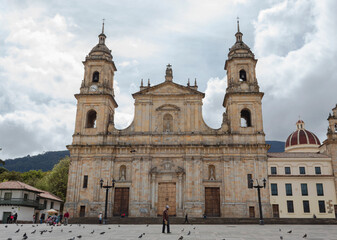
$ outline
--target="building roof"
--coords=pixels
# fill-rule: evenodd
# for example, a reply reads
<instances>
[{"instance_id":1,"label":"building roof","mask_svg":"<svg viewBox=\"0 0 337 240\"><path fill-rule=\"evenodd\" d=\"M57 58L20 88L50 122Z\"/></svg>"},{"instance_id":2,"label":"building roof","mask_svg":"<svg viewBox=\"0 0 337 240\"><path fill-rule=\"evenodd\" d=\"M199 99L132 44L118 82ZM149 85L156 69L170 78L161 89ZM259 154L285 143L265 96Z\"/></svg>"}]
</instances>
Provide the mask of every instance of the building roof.
<instances>
[{"instance_id":1,"label":"building roof","mask_svg":"<svg viewBox=\"0 0 337 240\"><path fill-rule=\"evenodd\" d=\"M6 181L8 182L4 182L0 183L0 190L25 190L35 192L42 193L43 191L41 190L24 183L23 183L19 181Z\"/></svg>"},{"instance_id":2,"label":"building roof","mask_svg":"<svg viewBox=\"0 0 337 240\"><path fill-rule=\"evenodd\" d=\"M62 201L63 200L58 197L46 191L44 191L40 194L38 195L42 198L44 198L49 199L57 201L62 202Z\"/></svg>"},{"instance_id":3,"label":"building roof","mask_svg":"<svg viewBox=\"0 0 337 240\"><path fill-rule=\"evenodd\" d=\"M296 124L297 126L297 130L290 134L286 141L285 147L287 151L287 148L296 146L301 145L306 145L310 144L311 145L315 145L319 146L320 144L320 142L317 136L313 133L305 129L305 125L303 121L302 120L298 120Z\"/></svg>"},{"instance_id":4,"label":"building roof","mask_svg":"<svg viewBox=\"0 0 337 240\"><path fill-rule=\"evenodd\" d=\"M4 182L0 183L0 190L24 190L38 193L40 197L57 201L62 202L62 199L46 191L38 189L27 184L23 183L19 181L6 181L8 182Z\"/></svg>"},{"instance_id":5,"label":"building roof","mask_svg":"<svg viewBox=\"0 0 337 240\"><path fill-rule=\"evenodd\" d=\"M280 152L278 153L269 153L267 154L268 158L330 158L330 157L324 154L319 153L307 152Z\"/></svg>"}]
</instances>

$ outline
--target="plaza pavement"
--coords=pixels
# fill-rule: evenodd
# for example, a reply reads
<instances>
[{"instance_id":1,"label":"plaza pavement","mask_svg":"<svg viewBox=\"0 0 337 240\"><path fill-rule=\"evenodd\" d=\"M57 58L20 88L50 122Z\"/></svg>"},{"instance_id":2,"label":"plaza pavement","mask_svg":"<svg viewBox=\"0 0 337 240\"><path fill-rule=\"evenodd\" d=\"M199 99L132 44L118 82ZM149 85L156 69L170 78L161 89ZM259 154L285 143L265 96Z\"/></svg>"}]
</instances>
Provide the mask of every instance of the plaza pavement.
<instances>
[{"instance_id":1,"label":"plaza pavement","mask_svg":"<svg viewBox=\"0 0 337 240\"><path fill-rule=\"evenodd\" d=\"M297 239L303 239L304 234L308 234L305 239L314 240L337 240L337 225L244 225L171 225L171 234L161 234L161 225L85 225L72 224L72 225L51 227L44 224L35 225L29 224L18 225L12 224L0 224L0 239L6 240L10 238L13 240L22 240L25 232L29 239L44 240L51 239L60 240L73 239L77 240L81 239L114 239L118 240L139 239L140 235L142 240L149 239L153 240L178 239L182 236L184 240L190 239L211 240L259 240L271 239L279 240L281 235L284 240ZM41 235L40 231L47 230ZM21 230L17 233L14 233L19 229ZM286 233L291 230L293 233ZM36 230L34 234L31 233ZM94 230L94 233L90 233ZM99 233L106 232L103 234Z\"/></svg>"}]
</instances>

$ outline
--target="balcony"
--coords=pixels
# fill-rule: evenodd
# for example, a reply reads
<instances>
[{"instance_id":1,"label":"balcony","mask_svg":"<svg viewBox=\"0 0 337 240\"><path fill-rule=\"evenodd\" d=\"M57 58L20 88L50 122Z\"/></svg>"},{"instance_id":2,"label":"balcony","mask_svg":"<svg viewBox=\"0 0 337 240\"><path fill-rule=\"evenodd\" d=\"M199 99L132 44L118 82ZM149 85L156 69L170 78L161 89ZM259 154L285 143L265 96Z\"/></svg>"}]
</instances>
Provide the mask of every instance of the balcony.
<instances>
[{"instance_id":1,"label":"balcony","mask_svg":"<svg viewBox=\"0 0 337 240\"><path fill-rule=\"evenodd\" d=\"M0 198L0 205L13 205L22 206L33 207L39 210L43 210L44 208L44 204L40 204L38 200L31 200L23 198L12 198L10 199Z\"/></svg>"}]
</instances>

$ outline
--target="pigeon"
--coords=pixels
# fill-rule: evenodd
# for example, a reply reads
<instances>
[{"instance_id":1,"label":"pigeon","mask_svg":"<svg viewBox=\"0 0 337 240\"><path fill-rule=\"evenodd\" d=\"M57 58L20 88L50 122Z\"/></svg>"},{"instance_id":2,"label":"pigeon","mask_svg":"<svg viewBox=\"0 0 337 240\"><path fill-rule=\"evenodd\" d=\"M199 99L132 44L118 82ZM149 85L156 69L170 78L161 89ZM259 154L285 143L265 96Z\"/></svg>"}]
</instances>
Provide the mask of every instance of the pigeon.
<instances>
[{"instance_id":1,"label":"pigeon","mask_svg":"<svg viewBox=\"0 0 337 240\"><path fill-rule=\"evenodd\" d=\"M283 236L280 236L280 240L283 240Z\"/></svg>"},{"instance_id":2,"label":"pigeon","mask_svg":"<svg viewBox=\"0 0 337 240\"><path fill-rule=\"evenodd\" d=\"M138 238L142 238L143 237L142 233Z\"/></svg>"},{"instance_id":3,"label":"pigeon","mask_svg":"<svg viewBox=\"0 0 337 240\"><path fill-rule=\"evenodd\" d=\"M120 227L120 225L117 226Z\"/></svg>"},{"instance_id":4,"label":"pigeon","mask_svg":"<svg viewBox=\"0 0 337 240\"><path fill-rule=\"evenodd\" d=\"M23 227L23 224L20 226Z\"/></svg>"},{"instance_id":5,"label":"pigeon","mask_svg":"<svg viewBox=\"0 0 337 240\"><path fill-rule=\"evenodd\" d=\"M49 230L51 231L47 231L50 233L54 230Z\"/></svg>"},{"instance_id":6,"label":"pigeon","mask_svg":"<svg viewBox=\"0 0 337 240\"><path fill-rule=\"evenodd\" d=\"M21 230L19 228L15 233L17 233Z\"/></svg>"},{"instance_id":7,"label":"pigeon","mask_svg":"<svg viewBox=\"0 0 337 240\"><path fill-rule=\"evenodd\" d=\"M111 229L111 227L107 228L110 229Z\"/></svg>"},{"instance_id":8,"label":"pigeon","mask_svg":"<svg viewBox=\"0 0 337 240\"><path fill-rule=\"evenodd\" d=\"M70 234L72 231L69 231Z\"/></svg>"},{"instance_id":9,"label":"pigeon","mask_svg":"<svg viewBox=\"0 0 337 240\"><path fill-rule=\"evenodd\" d=\"M304 234L302 238L306 238L307 236L307 234Z\"/></svg>"},{"instance_id":10,"label":"pigeon","mask_svg":"<svg viewBox=\"0 0 337 240\"><path fill-rule=\"evenodd\" d=\"M181 231L182 233L184 231L184 227Z\"/></svg>"},{"instance_id":11,"label":"pigeon","mask_svg":"<svg viewBox=\"0 0 337 240\"><path fill-rule=\"evenodd\" d=\"M190 230L187 235L190 235L191 234Z\"/></svg>"},{"instance_id":12,"label":"pigeon","mask_svg":"<svg viewBox=\"0 0 337 240\"><path fill-rule=\"evenodd\" d=\"M12 240L12 238L8 238L7 240Z\"/></svg>"},{"instance_id":13,"label":"pigeon","mask_svg":"<svg viewBox=\"0 0 337 240\"><path fill-rule=\"evenodd\" d=\"M31 234L35 234L36 230L36 229L32 232L31 233Z\"/></svg>"},{"instance_id":14,"label":"pigeon","mask_svg":"<svg viewBox=\"0 0 337 240\"><path fill-rule=\"evenodd\" d=\"M72 226L72 224L69 225Z\"/></svg>"},{"instance_id":15,"label":"pigeon","mask_svg":"<svg viewBox=\"0 0 337 240\"><path fill-rule=\"evenodd\" d=\"M40 231L41 236L44 232L45 231Z\"/></svg>"},{"instance_id":16,"label":"pigeon","mask_svg":"<svg viewBox=\"0 0 337 240\"><path fill-rule=\"evenodd\" d=\"M281 231L281 229L278 230Z\"/></svg>"},{"instance_id":17,"label":"pigeon","mask_svg":"<svg viewBox=\"0 0 337 240\"><path fill-rule=\"evenodd\" d=\"M67 240L75 240L75 237L71 238Z\"/></svg>"},{"instance_id":18,"label":"pigeon","mask_svg":"<svg viewBox=\"0 0 337 240\"><path fill-rule=\"evenodd\" d=\"M94 229L92 232L89 233L92 234L94 233Z\"/></svg>"},{"instance_id":19,"label":"pigeon","mask_svg":"<svg viewBox=\"0 0 337 240\"><path fill-rule=\"evenodd\" d=\"M5 229L6 228L9 226L5 225Z\"/></svg>"},{"instance_id":20,"label":"pigeon","mask_svg":"<svg viewBox=\"0 0 337 240\"><path fill-rule=\"evenodd\" d=\"M29 236L24 236L23 238L24 240L29 238L27 237Z\"/></svg>"},{"instance_id":21,"label":"pigeon","mask_svg":"<svg viewBox=\"0 0 337 240\"><path fill-rule=\"evenodd\" d=\"M142 234L145 235L145 233Z\"/></svg>"},{"instance_id":22,"label":"pigeon","mask_svg":"<svg viewBox=\"0 0 337 240\"><path fill-rule=\"evenodd\" d=\"M106 233L104 232L99 233L102 235Z\"/></svg>"},{"instance_id":23,"label":"pigeon","mask_svg":"<svg viewBox=\"0 0 337 240\"><path fill-rule=\"evenodd\" d=\"M27 235L28 234L24 233L23 237L26 237Z\"/></svg>"},{"instance_id":24,"label":"pigeon","mask_svg":"<svg viewBox=\"0 0 337 240\"><path fill-rule=\"evenodd\" d=\"M78 238L82 238L82 236L80 235L78 236L76 237Z\"/></svg>"},{"instance_id":25,"label":"pigeon","mask_svg":"<svg viewBox=\"0 0 337 240\"><path fill-rule=\"evenodd\" d=\"M192 228L195 229L197 227Z\"/></svg>"},{"instance_id":26,"label":"pigeon","mask_svg":"<svg viewBox=\"0 0 337 240\"><path fill-rule=\"evenodd\" d=\"M148 224L145 226L148 227L150 225Z\"/></svg>"},{"instance_id":27,"label":"pigeon","mask_svg":"<svg viewBox=\"0 0 337 240\"><path fill-rule=\"evenodd\" d=\"M32 227L35 227L35 225L32 225Z\"/></svg>"},{"instance_id":28,"label":"pigeon","mask_svg":"<svg viewBox=\"0 0 337 240\"><path fill-rule=\"evenodd\" d=\"M85 226L82 227L85 228Z\"/></svg>"},{"instance_id":29,"label":"pigeon","mask_svg":"<svg viewBox=\"0 0 337 240\"><path fill-rule=\"evenodd\" d=\"M61 229L61 232L63 232L63 229Z\"/></svg>"},{"instance_id":30,"label":"pigeon","mask_svg":"<svg viewBox=\"0 0 337 240\"><path fill-rule=\"evenodd\" d=\"M183 236L180 236L178 240L182 240L183 238Z\"/></svg>"},{"instance_id":31,"label":"pigeon","mask_svg":"<svg viewBox=\"0 0 337 240\"><path fill-rule=\"evenodd\" d=\"M292 230L289 231L287 233L291 234L289 233L292 233Z\"/></svg>"}]
</instances>

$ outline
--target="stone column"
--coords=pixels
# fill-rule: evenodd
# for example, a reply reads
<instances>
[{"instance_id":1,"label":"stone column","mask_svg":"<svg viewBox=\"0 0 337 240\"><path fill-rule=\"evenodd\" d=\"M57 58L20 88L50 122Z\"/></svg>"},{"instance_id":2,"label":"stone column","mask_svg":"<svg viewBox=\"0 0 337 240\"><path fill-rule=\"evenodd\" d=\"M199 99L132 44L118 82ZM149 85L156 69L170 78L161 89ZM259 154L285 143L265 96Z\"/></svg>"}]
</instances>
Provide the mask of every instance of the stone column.
<instances>
[{"instance_id":1,"label":"stone column","mask_svg":"<svg viewBox=\"0 0 337 240\"><path fill-rule=\"evenodd\" d=\"M178 188L179 194L178 192L179 196L178 194L179 204L179 209L182 209L182 174L179 174L178 177L178 182L179 180L178 184Z\"/></svg>"},{"instance_id":2,"label":"stone column","mask_svg":"<svg viewBox=\"0 0 337 240\"><path fill-rule=\"evenodd\" d=\"M155 173L152 173L151 178L152 184L151 199L151 209L154 209L155 203L155 177L156 179Z\"/></svg>"}]
</instances>

